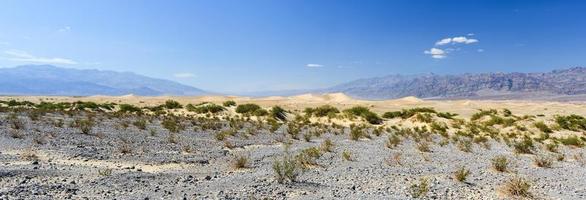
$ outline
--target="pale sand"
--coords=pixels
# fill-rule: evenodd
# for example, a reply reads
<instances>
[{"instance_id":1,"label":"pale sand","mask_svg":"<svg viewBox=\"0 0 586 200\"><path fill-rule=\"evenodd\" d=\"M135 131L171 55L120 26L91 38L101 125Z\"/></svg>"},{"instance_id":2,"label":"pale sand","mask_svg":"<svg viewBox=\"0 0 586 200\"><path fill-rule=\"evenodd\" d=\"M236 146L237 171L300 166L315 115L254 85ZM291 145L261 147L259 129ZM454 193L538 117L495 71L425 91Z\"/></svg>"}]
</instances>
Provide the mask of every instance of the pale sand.
<instances>
[{"instance_id":1,"label":"pale sand","mask_svg":"<svg viewBox=\"0 0 586 200\"><path fill-rule=\"evenodd\" d=\"M510 109L515 115L537 115L542 114L548 116L573 114L586 115L586 102L562 102L519 100L424 100L413 97L407 97L398 99L375 101L354 99L342 93L333 93L329 94L308 94L286 97L277 96L257 98L236 96L197 96L193 97L177 96L169 96L147 97L130 95L120 96L100 96L78 97L48 96L4 96L0 97L1 100L8 100L13 99L21 101L26 100L38 103L41 101L60 102L91 101L102 103L108 102L133 104L140 106L151 106L163 104L167 100L172 99L184 104L190 103L195 104L203 102L211 102L219 104L228 100L235 100L238 104L249 103L254 103L266 107L278 105L286 109L299 112L308 107L314 107L328 104L343 109L358 105L368 107L375 112L381 114L388 111L395 111L408 108L419 107L432 107L441 112L449 112L458 114L462 117L468 117L475 113L480 109Z\"/></svg>"}]
</instances>

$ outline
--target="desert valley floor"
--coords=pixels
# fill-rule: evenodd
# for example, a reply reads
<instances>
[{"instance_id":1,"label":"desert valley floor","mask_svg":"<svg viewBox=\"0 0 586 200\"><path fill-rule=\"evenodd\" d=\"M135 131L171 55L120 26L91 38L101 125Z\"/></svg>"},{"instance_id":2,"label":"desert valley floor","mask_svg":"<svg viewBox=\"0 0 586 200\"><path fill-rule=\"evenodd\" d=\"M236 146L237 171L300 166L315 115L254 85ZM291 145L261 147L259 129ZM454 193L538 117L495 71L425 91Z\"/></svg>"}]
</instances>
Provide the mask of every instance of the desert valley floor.
<instances>
[{"instance_id":1,"label":"desert valley floor","mask_svg":"<svg viewBox=\"0 0 586 200\"><path fill-rule=\"evenodd\" d=\"M526 199L586 199L586 160L584 147L586 127L586 102L466 100L423 100L412 97L382 101L356 100L342 94L308 95L258 98L213 96L193 97L142 97L132 96L110 97L105 96L79 97L10 96L0 97L0 199Z\"/></svg>"}]
</instances>

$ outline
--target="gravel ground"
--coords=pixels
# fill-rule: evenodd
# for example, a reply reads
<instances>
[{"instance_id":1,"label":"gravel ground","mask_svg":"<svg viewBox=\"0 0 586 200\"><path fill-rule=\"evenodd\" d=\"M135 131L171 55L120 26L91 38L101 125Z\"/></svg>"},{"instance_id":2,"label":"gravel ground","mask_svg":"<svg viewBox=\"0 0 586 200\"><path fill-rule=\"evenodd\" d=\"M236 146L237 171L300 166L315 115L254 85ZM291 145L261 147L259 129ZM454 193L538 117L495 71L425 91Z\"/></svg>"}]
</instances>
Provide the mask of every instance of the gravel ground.
<instances>
[{"instance_id":1,"label":"gravel ground","mask_svg":"<svg viewBox=\"0 0 586 200\"><path fill-rule=\"evenodd\" d=\"M174 135L160 125L160 120L154 119L143 131L132 125L135 117L113 118L97 115L97 123L89 134L82 134L78 128L70 127L72 121L83 116L69 116L58 114L47 114L34 122L23 113L17 117L25 124L16 138L8 120L8 113L0 113L0 199L265 199L413 199L409 188L425 177L429 182L429 190L423 199L503 199L512 198L500 190L504 183L512 177L524 177L531 183L530 191L535 199L586 199L586 169L581 155L586 152L581 148L561 147L559 152L566 157L563 161L555 161L550 169L534 165L534 155L514 154L511 148L503 143L489 140L490 148L473 143L472 152L462 152L452 143L440 147L441 136L435 134L428 153L416 149L417 143L410 139L404 139L402 143L393 149L385 148L386 134L356 141L350 139L347 127L344 134L326 133L307 142L303 140L291 140L289 152L295 154L306 148L319 146L327 137L334 142L333 152L324 152L315 165L300 175L296 182L279 184L276 180L272 167L273 162L284 155L285 145L281 142L285 135L282 130L272 134L265 130L255 130L248 134L241 133L225 139L235 147L227 148L224 142L216 140L214 132L197 130L188 122L184 122L186 129ZM491 159L499 155L506 155L512 162L509 172L498 172L491 167ZM237 169L232 166L236 155L245 155L249 157L248 168ZM457 182L452 174L461 167L470 170L470 174L464 182ZM342 154L345 150L351 153L351 161L344 160ZM59 119L63 119L64 127L56 127L53 122ZM126 128L119 126L125 121L131 124ZM170 142L171 135L176 136L176 143Z\"/></svg>"}]
</instances>

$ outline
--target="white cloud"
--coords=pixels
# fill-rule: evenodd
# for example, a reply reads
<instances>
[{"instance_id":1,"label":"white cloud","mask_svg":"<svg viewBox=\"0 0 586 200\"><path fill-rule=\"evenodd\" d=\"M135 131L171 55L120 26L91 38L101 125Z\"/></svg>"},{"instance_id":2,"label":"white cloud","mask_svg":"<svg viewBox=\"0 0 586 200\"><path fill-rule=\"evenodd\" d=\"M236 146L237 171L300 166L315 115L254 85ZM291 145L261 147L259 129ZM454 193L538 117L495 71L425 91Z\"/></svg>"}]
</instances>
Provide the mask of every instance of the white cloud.
<instances>
[{"instance_id":1,"label":"white cloud","mask_svg":"<svg viewBox=\"0 0 586 200\"><path fill-rule=\"evenodd\" d=\"M8 56L6 59L9 60L21 62L46 63L44 64L64 64L73 65L78 64L77 62L70 59L54 57L56 58L52 58L42 57L35 56L25 51L17 50L6 50L8 51L4 51L4 54Z\"/></svg>"},{"instance_id":2,"label":"white cloud","mask_svg":"<svg viewBox=\"0 0 586 200\"><path fill-rule=\"evenodd\" d=\"M425 50L424 53L427 54L431 55L432 58L438 59L442 59L446 57L447 52L441 49L437 48L432 48L428 50Z\"/></svg>"},{"instance_id":3,"label":"white cloud","mask_svg":"<svg viewBox=\"0 0 586 200\"><path fill-rule=\"evenodd\" d=\"M445 38L441 40L436 42L435 45L438 46L439 46L451 43L452 42L452 38Z\"/></svg>"},{"instance_id":4,"label":"white cloud","mask_svg":"<svg viewBox=\"0 0 586 200\"><path fill-rule=\"evenodd\" d=\"M435 43L436 46L438 46L450 44L458 44L456 43L467 44L475 43L479 42L479 40L472 38L468 38L464 36L459 36L457 37L449 38L445 38L440 40Z\"/></svg>"},{"instance_id":5,"label":"white cloud","mask_svg":"<svg viewBox=\"0 0 586 200\"><path fill-rule=\"evenodd\" d=\"M177 73L173 75L175 76L173 77L180 78L194 78L195 76L194 74L190 73Z\"/></svg>"},{"instance_id":6,"label":"white cloud","mask_svg":"<svg viewBox=\"0 0 586 200\"><path fill-rule=\"evenodd\" d=\"M71 31L71 27L70 26L67 26L63 27L59 29L58 28L58 32L62 33L69 32Z\"/></svg>"},{"instance_id":7,"label":"white cloud","mask_svg":"<svg viewBox=\"0 0 586 200\"><path fill-rule=\"evenodd\" d=\"M324 65L318 64L307 64L306 67L315 68L324 67Z\"/></svg>"},{"instance_id":8,"label":"white cloud","mask_svg":"<svg viewBox=\"0 0 586 200\"><path fill-rule=\"evenodd\" d=\"M477 52L484 52L484 49L477 49Z\"/></svg>"}]
</instances>

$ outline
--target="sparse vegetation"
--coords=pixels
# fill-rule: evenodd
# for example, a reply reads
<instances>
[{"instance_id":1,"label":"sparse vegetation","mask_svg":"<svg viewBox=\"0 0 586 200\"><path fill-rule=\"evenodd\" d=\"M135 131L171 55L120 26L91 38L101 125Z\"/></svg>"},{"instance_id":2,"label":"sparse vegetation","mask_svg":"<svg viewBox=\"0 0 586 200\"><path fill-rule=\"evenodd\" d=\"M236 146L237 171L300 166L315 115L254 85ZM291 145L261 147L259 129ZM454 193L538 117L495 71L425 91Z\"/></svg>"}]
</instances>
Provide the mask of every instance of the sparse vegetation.
<instances>
[{"instance_id":1,"label":"sparse vegetation","mask_svg":"<svg viewBox=\"0 0 586 200\"><path fill-rule=\"evenodd\" d=\"M454 177L457 181L461 182L464 182L470 173L471 172L467 169L463 167L460 167L459 169L454 172Z\"/></svg>"},{"instance_id":2,"label":"sparse vegetation","mask_svg":"<svg viewBox=\"0 0 586 200\"><path fill-rule=\"evenodd\" d=\"M415 198L422 198L426 196L429 191L429 182L427 178L421 178L419 181L419 183L415 183L410 186L409 189L410 194Z\"/></svg>"},{"instance_id":3,"label":"sparse vegetation","mask_svg":"<svg viewBox=\"0 0 586 200\"><path fill-rule=\"evenodd\" d=\"M492 165L495 170L499 172L507 172L508 170L509 162L507 158L508 157L502 156L497 156L492 159Z\"/></svg>"},{"instance_id":4,"label":"sparse vegetation","mask_svg":"<svg viewBox=\"0 0 586 200\"><path fill-rule=\"evenodd\" d=\"M519 177L513 177L504 183L503 188L504 192L509 195L515 197L523 197L528 198L532 197L532 195L529 190L531 186L531 185L526 179Z\"/></svg>"}]
</instances>

